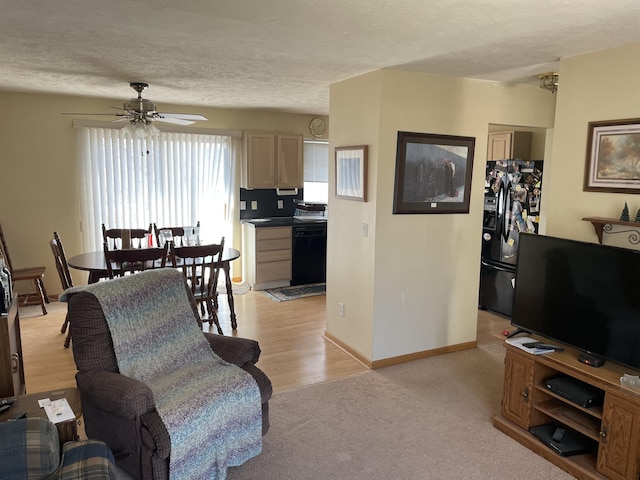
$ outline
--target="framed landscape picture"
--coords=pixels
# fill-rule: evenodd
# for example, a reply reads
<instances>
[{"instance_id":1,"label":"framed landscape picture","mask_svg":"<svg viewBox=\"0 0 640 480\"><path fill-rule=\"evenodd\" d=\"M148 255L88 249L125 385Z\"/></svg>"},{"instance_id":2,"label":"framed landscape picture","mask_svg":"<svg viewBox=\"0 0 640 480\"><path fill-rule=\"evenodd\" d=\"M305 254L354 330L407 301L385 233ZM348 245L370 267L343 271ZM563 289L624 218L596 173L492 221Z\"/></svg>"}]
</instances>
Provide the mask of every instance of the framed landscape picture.
<instances>
[{"instance_id":1,"label":"framed landscape picture","mask_svg":"<svg viewBox=\"0 0 640 480\"><path fill-rule=\"evenodd\" d=\"M475 137L468 137L398 131L393 214L421 214L464 213L469 212L472 171L475 143Z\"/></svg>"},{"instance_id":2,"label":"framed landscape picture","mask_svg":"<svg viewBox=\"0 0 640 480\"><path fill-rule=\"evenodd\" d=\"M640 192L640 119L591 122L588 125L587 151L584 184L584 191L592 191L626 193L636 194Z\"/></svg>"}]
</instances>

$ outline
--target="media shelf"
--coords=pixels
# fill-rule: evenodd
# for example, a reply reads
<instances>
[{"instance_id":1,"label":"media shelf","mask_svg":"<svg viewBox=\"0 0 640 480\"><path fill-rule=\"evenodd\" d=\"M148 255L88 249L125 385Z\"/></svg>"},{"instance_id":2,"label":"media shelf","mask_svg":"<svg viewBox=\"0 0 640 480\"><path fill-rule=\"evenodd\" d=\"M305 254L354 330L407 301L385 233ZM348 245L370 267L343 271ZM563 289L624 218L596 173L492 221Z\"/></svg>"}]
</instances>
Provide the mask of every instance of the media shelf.
<instances>
[{"instance_id":1,"label":"media shelf","mask_svg":"<svg viewBox=\"0 0 640 480\"><path fill-rule=\"evenodd\" d=\"M619 378L625 373L639 375L636 371L611 362L600 368L593 368L578 362L579 351L566 346L564 351L541 355L532 355L505 343L506 348L503 396L501 414L493 419L495 427L579 479L637 480L640 476L640 392L620 386ZM529 428L555 422L588 438L587 443L591 445L588 453L568 456L562 456L530 433ZM560 375L566 375L577 379L601 390L604 395L604 405L585 408L545 388L546 380Z\"/></svg>"}]
</instances>

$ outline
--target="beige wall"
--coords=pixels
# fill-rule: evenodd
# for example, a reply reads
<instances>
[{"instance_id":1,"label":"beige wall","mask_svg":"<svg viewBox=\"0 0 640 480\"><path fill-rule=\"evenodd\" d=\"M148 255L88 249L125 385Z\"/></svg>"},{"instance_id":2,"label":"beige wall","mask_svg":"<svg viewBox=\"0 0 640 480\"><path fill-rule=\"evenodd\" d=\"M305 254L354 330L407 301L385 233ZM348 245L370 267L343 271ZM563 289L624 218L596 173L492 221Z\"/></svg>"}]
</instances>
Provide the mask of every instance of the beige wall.
<instances>
[{"instance_id":1,"label":"beige wall","mask_svg":"<svg viewBox=\"0 0 640 480\"><path fill-rule=\"evenodd\" d=\"M635 218L636 211L640 208L640 196L631 194L583 192L583 182L586 156L588 123L594 121L639 118L640 92L637 81L640 76L640 42L619 48L578 56L561 62L553 150L554 160L551 177L551 189L545 188L546 199L553 207L549 212L547 220L547 234L555 236L593 242L598 241L590 223L580 220L584 217L595 217L618 218L626 201L629 207L631 219ZM606 237L607 242L614 243L627 239L623 234Z\"/></svg>"},{"instance_id":2,"label":"beige wall","mask_svg":"<svg viewBox=\"0 0 640 480\"><path fill-rule=\"evenodd\" d=\"M61 288L48 243L55 229L61 234L67 254L71 256L81 252L81 235L77 213L75 139L72 118L104 119L109 117L78 117L61 115L62 112L111 112L113 106L120 107L124 99L100 99L79 97L0 92L0 215L0 219L15 266L45 265L47 269L45 281L49 293L59 293ZM167 112L200 113L208 117L209 121L196 123L198 127L243 130L264 130L301 133L309 138L308 124L313 116L258 111L219 109L161 104L162 110ZM75 283L84 283L87 277L80 272L72 271ZM29 285L18 285L19 291L28 291ZM234 240L239 248L241 241L239 237Z\"/></svg>"},{"instance_id":3,"label":"beige wall","mask_svg":"<svg viewBox=\"0 0 640 480\"><path fill-rule=\"evenodd\" d=\"M369 199L367 203L350 202L330 196L329 205L330 216L328 254L327 332L367 359L374 361L474 341L476 334L481 226L488 124L523 125L545 129L553 126L555 97L535 86L509 85L391 70L382 70L335 84L331 86L331 147L369 144ZM394 186L397 131L407 131L476 137L470 213L449 215L392 215ZM369 225L369 237L362 237L362 222ZM338 303L345 303L345 317L338 316ZM334 191L334 168L332 164L330 192Z\"/></svg>"}]
</instances>

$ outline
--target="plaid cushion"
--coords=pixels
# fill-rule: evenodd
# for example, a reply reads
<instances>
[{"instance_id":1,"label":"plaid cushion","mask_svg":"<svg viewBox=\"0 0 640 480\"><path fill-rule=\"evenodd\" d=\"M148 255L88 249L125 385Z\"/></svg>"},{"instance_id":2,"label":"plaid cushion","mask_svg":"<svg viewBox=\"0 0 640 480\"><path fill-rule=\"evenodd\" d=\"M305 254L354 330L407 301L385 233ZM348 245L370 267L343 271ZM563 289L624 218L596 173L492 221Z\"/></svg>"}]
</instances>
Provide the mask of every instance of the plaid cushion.
<instances>
[{"instance_id":1,"label":"plaid cushion","mask_svg":"<svg viewBox=\"0 0 640 480\"><path fill-rule=\"evenodd\" d=\"M33 417L14 421L0 423L0 477L5 480L16 479L41 479L51 474L59 467L60 455L58 433L56 427L46 419L37 417Z\"/></svg>"},{"instance_id":2,"label":"plaid cushion","mask_svg":"<svg viewBox=\"0 0 640 480\"><path fill-rule=\"evenodd\" d=\"M92 440L77 442L68 442L63 445L62 463L59 470L50 479L64 480L65 479L83 479L87 480L96 479L116 479L115 462L113 455L109 448L103 442Z\"/></svg>"}]
</instances>

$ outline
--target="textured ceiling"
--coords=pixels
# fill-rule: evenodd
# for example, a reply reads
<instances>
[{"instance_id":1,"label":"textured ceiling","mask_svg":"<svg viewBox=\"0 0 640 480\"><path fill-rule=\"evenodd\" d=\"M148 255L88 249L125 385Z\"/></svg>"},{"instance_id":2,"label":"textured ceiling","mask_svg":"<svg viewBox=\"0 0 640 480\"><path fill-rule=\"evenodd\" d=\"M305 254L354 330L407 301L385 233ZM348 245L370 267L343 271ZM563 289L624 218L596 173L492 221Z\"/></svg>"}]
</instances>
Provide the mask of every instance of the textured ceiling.
<instances>
[{"instance_id":1,"label":"textured ceiling","mask_svg":"<svg viewBox=\"0 0 640 480\"><path fill-rule=\"evenodd\" d=\"M231 108L251 108L303 113L327 114L329 110L329 84L381 68L397 68L437 74L522 83L536 82L537 74L555 69L559 59L640 41L640 0L629 0L375 0L0 0L0 89L126 99L136 95L127 84L136 80L151 84L144 96L159 104L166 103Z\"/></svg>"}]
</instances>

